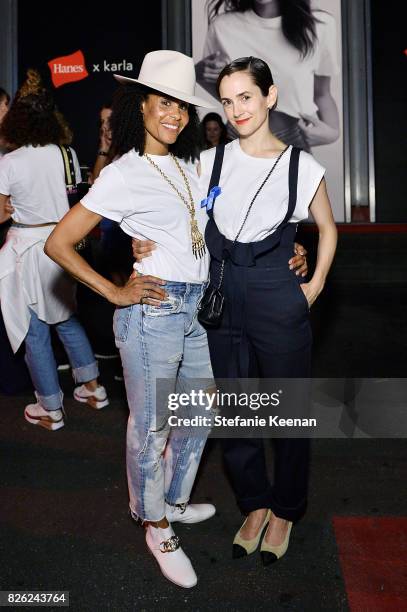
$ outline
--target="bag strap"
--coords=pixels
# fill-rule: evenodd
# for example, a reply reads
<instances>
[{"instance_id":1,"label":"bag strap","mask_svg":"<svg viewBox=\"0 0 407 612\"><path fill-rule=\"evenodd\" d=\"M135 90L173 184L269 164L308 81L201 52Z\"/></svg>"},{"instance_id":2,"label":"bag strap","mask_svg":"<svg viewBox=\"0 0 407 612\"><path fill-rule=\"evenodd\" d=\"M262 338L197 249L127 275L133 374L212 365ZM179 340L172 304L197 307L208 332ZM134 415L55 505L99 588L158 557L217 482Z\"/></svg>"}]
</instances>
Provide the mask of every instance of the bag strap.
<instances>
[{"instance_id":1,"label":"bag strap","mask_svg":"<svg viewBox=\"0 0 407 612\"><path fill-rule=\"evenodd\" d=\"M234 245L237 242L239 237L246 222L253 205L257 197L270 177L281 158L290 146L287 146L278 156L275 161L271 169L265 178L252 199L249 206L243 221L239 229L233 242ZM281 222L284 223L286 218ZM290 159L291 162L291 156Z\"/></svg>"},{"instance_id":2,"label":"bag strap","mask_svg":"<svg viewBox=\"0 0 407 612\"><path fill-rule=\"evenodd\" d=\"M66 187L68 193L75 193L77 185L76 182L75 170L72 152L69 146L62 145L58 145L62 155L64 167L65 181Z\"/></svg>"}]
</instances>

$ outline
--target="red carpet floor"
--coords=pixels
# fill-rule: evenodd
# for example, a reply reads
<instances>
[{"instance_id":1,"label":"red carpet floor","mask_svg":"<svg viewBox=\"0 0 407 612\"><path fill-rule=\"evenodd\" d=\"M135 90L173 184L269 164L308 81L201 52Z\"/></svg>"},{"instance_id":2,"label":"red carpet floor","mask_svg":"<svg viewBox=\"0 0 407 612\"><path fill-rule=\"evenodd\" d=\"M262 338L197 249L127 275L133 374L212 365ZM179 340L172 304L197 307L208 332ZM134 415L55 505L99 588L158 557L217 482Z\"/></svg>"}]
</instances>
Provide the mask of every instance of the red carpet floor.
<instances>
[{"instance_id":1,"label":"red carpet floor","mask_svg":"<svg viewBox=\"0 0 407 612\"><path fill-rule=\"evenodd\" d=\"M342 570L344 577L349 605L351 612L395 612L407 610L407 517L343 517L335 516L333 522Z\"/></svg>"}]
</instances>

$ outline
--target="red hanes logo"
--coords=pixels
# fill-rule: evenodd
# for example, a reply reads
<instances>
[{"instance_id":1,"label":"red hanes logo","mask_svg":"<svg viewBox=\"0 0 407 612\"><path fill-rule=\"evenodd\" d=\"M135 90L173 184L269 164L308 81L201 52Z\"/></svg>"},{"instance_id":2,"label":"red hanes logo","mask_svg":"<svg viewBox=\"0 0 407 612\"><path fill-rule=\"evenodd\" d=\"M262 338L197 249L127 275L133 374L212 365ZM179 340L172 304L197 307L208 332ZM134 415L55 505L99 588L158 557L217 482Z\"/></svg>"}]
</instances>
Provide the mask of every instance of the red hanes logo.
<instances>
[{"instance_id":1,"label":"red hanes logo","mask_svg":"<svg viewBox=\"0 0 407 612\"><path fill-rule=\"evenodd\" d=\"M78 81L87 78L88 74L85 64L83 52L79 50L70 55L60 57L47 62L51 72L52 81L55 88L59 87L67 83Z\"/></svg>"}]
</instances>

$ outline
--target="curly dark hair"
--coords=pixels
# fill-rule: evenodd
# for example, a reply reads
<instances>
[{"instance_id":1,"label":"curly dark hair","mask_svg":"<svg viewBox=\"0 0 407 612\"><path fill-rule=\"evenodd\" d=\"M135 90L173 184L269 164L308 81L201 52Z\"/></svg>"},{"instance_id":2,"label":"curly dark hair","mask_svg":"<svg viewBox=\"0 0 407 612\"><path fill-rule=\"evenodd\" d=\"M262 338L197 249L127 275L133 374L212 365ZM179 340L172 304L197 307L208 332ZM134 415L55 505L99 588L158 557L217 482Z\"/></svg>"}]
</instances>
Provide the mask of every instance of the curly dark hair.
<instances>
[{"instance_id":1,"label":"curly dark hair","mask_svg":"<svg viewBox=\"0 0 407 612\"><path fill-rule=\"evenodd\" d=\"M142 102L146 100L149 94L165 95L160 92L134 84L122 84L114 94L112 108L112 114L110 118L110 125L112 133L112 143L109 156L114 157L120 156L134 148L141 157L144 153L145 147L145 132L143 116L141 110ZM187 162L196 160L199 155L199 120L195 106L189 105L188 109L189 117L188 125L183 130L174 144L170 145L169 151L179 158L183 159Z\"/></svg>"},{"instance_id":2,"label":"curly dark hair","mask_svg":"<svg viewBox=\"0 0 407 612\"><path fill-rule=\"evenodd\" d=\"M49 144L57 144L66 141L66 133L63 122L59 119L52 95L42 86L39 74L33 70L29 70L27 78L16 95L7 114L0 127L0 136L15 149L24 145L43 146Z\"/></svg>"},{"instance_id":3,"label":"curly dark hair","mask_svg":"<svg viewBox=\"0 0 407 612\"><path fill-rule=\"evenodd\" d=\"M279 4L282 20L282 31L286 39L290 43L300 52L303 57L312 52L317 38L316 33L316 24L319 20L314 16L311 9L310 0L280 0ZM254 0L207 0L208 12L208 18L210 22L217 16L221 7L224 6L225 11L243 12L254 8Z\"/></svg>"}]
</instances>

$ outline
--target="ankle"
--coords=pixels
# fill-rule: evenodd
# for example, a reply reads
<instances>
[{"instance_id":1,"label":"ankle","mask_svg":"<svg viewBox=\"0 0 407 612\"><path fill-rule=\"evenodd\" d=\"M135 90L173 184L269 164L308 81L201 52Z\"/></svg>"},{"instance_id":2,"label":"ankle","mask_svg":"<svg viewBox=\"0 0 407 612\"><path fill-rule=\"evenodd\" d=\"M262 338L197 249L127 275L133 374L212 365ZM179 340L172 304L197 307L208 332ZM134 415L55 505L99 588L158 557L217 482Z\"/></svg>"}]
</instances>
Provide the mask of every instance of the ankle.
<instances>
[{"instance_id":1,"label":"ankle","mask_svg":"<svg viewBox=\"0 0 407 612\"><path fill-rule=\"evenodd\" d=\"M261 523L265 519L267 515L268 509L264 508L260 508L262 509L257 509L247 514L247 520L250 522L255 522L260 521Z\"/></svg>"},{"instance_id":2,"label":"ankle","mask_svg":"<svg viewBox=\"0 0 407 612\"><path fill-rule=\"evenodd\" d=\"M272 511L271 513L269 523L272 524L274 524L280 527L282 527L288 525L290 521L287 521L289 520L276 516Z\"/></svg>"},{"instance_id":3,"label":"ankle","mask_svg":"<svg viewBox=\"0 0 407 612\"><path fill-rule=\"evenodd\" d=\"M96 390L98 386L97 379L96 379L83 383L87 390L92 391L96 391Z\"/></svg>"}]
</instances>

